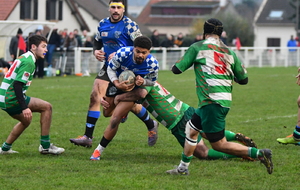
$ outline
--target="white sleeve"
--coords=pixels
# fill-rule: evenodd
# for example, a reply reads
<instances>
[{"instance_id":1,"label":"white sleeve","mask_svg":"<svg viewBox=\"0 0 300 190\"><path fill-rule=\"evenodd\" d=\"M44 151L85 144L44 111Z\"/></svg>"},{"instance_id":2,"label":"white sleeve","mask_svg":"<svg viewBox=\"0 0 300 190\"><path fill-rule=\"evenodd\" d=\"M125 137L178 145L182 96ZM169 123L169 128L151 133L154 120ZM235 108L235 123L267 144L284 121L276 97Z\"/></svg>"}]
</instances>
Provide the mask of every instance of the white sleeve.
<instances>
[{"instance_id":1,"label":"white sleeve","mask_svg":"<svg viewBox=\"0 0 300 190\"><path fill-rule=\"evenodd\" d=\"M116 71L112 70L111 67L108 66L107 68L107 72L108 76L109 77L111 82L116 81L114 80L118 80L118 78L116 74Z\"/></svg>"}]
</instances>

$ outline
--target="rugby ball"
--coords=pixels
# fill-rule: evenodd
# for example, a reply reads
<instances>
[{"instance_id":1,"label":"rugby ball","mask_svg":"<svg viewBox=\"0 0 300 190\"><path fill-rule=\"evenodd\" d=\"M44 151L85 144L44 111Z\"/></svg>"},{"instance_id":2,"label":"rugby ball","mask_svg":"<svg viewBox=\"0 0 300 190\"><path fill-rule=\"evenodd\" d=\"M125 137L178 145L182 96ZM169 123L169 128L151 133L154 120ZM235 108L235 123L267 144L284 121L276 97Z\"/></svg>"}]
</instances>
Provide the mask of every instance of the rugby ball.
<instances>
[{"instance_id":1,"label":"rugby ball","mask_svg":"<svg viewBox=\"0 0 300 190\"><path fill-rule=\"evenodd\" d=\"M118 80L119 78L119 82L127 81L129 82L126 82L127 85L135 83L135 74L130 70L123 70L125 71L121 72L121 75L120 73Z\"/></svg>"}]
</instances>

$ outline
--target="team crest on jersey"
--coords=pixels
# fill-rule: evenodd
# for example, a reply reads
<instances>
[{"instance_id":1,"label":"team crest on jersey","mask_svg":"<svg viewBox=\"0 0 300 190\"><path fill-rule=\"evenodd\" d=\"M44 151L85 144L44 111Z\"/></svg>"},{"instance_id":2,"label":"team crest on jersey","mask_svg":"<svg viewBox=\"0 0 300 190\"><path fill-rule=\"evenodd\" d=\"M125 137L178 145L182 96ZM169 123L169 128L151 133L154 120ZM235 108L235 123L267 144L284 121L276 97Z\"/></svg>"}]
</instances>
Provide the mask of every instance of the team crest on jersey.
<instances>
[{"instance_id":1,"label":"team crest on jersey","mask_svg":"<svg viewBox=\"0 0 300 190\"><path fill-rule=\"evenodd\" d=\"M108 94L111 95L115 95L117 91L117 88L115 86L111 86L109 89Z\"/></svg>"},{"instance_id":2,"label":"team crest on jersey","mask_svg":"<svg viewBox=\"0 0 300 190\"><path fill-rule=\"evenodd\" d=\"M108 32L101 32L101 37L107 37L108 36Z\"/></svg>"},{"instance_id":3,"label":"team crest on jersey","mask_svg":"<svg viewBox=\"0 0 300 190\"><path fill-rule=\"evenodd\" d=\"M28 72L24 72L23 77L22 75L22 80L28 80L30 75L30 73Z\"/></svg>"},{"instance_id":4,"label":"team crest on jersey","mask_svg":"<svg viewBox=\"0 0 300 190\"><path fill-rule=\"evenodd\" d=\"M115 31L114 35L116 39L117 38L118 39L120 37L121 33L121 31Z\"/></svg>"},{"instance_id":5,"label":"team crest on jersey","mask_svg":"<svg viewBox=\"0 0 300 190\"><path fill-rule=\"evenodd\" d=\"M102 77L105 73L105 72L102 68L98 74L99 77Z\"/></svg>"}]
</instances>

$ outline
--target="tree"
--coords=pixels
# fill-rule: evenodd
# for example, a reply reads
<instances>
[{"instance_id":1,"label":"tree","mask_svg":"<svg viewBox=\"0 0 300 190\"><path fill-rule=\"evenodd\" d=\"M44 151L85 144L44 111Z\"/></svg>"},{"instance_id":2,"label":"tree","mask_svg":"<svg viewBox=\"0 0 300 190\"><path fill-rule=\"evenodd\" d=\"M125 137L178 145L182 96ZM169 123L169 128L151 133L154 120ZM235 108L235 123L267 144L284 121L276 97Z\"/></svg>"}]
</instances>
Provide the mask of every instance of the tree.
<instances>
[{"instance_id":1,"label":"tree","mask_svg":"<svg viewBox=\"0 0 300 190\"><path fill-rule=\"evenodd\" d=\"M230 14L231 13L221 13L223 14L216 15L202 19L197 19L193 24L193 29L192 33L194 34L203 33L203 27L205 20L206 20L213 17L218 19L222 22L224 26L223 30L226 31L227 35L227 40L229 47L231 44L232 40L239 36L241 43L242 46L253 46L254 40L254 33L253 28L251 23L245 19L239 16Z\"/></svg>"}]
</instances>

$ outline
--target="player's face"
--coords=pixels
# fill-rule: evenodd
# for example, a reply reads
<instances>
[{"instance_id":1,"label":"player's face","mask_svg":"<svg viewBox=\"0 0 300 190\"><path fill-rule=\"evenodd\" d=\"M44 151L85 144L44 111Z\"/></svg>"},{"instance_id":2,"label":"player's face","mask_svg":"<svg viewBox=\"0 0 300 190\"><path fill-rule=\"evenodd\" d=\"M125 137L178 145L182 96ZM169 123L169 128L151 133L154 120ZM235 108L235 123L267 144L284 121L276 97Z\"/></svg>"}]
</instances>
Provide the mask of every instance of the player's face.
<instances>
[{"instance_id":1,"label":"player's face","mask_svg":"<svg viewBox=\"0 0 300 190\"><path fill-rule=\"evenodd\" d=\"M38 47L35 48L34 52L37 58L44 58L48 50L47 49L47 43L45 42L41 42Z\"/></svg>"},{"instance_id":2,"label":"player's face","mask_svg":"<svg viewBox=\"0 0 300 190\"><path fill-rule=\"evenodd\" d=\"M151 51L145 48L138 47L134 47L134 51L133 49L134 55L134 61L138 64L142 64L143 62L149 54L150 52Z\"/></svg>"},{"instance_id":3,"label":"player's face","mask_svg":"<svg viewBox=\"0 0 300 190\"><path fill-rule=\"evenodd\" d=\"M116 22L120 21L123 18L124 10L125 12L124 8L124 4L123 6L122 2L114 2L110 4L109 10L111 17L110 17L112 22Z\"/></svg>"}]
</instances>

